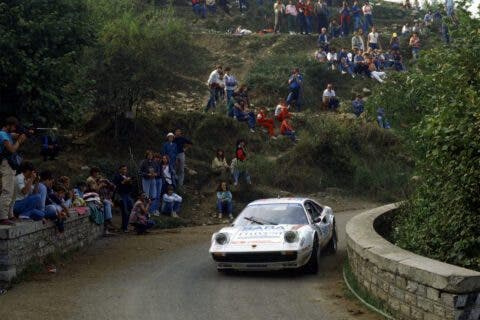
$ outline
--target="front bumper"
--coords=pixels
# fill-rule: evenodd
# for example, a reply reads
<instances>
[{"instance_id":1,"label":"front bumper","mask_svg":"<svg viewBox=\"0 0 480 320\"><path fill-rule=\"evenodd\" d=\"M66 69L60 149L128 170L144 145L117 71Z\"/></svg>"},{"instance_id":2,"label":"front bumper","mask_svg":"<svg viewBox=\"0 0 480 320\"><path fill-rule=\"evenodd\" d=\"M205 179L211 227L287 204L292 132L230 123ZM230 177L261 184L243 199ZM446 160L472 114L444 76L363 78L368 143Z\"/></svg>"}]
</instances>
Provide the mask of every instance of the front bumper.
<instances>
[{"instance_id":1,"label":"front bumper","mask_svg":"<svg viewBox=\"0 0 480 320\"><path fill-rule=\"evenodd\" d=\"M299 268L306 264L310 257L311 251L304 251L292 251L284 252L280 251L262 252L212 252L212 258L216 263L218 269L225 270L229 269L246 271L247 270L253 271L270 270L293 269Z\"/></svg>"}]
</instances>

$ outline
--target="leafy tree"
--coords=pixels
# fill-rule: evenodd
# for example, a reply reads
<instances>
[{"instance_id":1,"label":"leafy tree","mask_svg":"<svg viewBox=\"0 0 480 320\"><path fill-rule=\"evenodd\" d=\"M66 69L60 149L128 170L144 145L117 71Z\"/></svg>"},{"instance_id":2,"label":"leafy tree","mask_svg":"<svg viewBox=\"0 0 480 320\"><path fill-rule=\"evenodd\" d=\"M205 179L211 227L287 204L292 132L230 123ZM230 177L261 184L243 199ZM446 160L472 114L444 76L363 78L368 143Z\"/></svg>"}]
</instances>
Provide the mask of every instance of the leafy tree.
<instances>
[{"instance_id":1,"label":"leafy tree","mask_svg":"<svg viewBox=\"0 0 480 320\"><path fill-rule=\"evenodd\" d=\"M371 104L383 101L383 105L391 115L396 115L400 123L404 122L411 129L404 131L416 156L416 169L419 180L416 190L397 221L394 236L396 243L405 248L436 259L475 269L480 270L480 113L480 67L475 58L480 56L480 21L470 18L466 11L459 10L459 21L451 36L455 39L449 47L441 45L430 51L422 53L423 57L414 72L398 75L383 91L371 100Z\"/></svg>"},{"instance_id":2,"label":"leafy tree","mask_svg":"<svg viewBox=\"0 0 480 320\"><path fill-rule=\"evenodd\" d=\"M0 2L0 105L2 113L14 113L22 117L37 121L67 123L75 121L82 113L84 107L89 105L91 98L87 89L88 84L85 78L85 69L80 61L83 47L92 43L94 34L88 18L87 8L82 1L60 0L55 1L41 0L28 0L18 1L9 0Z\"/></svg>"}]
</instances>

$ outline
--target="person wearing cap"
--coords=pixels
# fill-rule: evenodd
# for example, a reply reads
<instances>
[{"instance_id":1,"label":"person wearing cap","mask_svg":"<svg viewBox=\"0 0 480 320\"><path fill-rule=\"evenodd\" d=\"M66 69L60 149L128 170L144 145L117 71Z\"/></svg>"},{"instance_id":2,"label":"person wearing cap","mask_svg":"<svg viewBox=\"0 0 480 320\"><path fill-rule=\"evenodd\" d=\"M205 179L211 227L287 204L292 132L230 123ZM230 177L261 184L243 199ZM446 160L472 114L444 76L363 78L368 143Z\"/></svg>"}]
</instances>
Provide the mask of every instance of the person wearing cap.
<instances>
[{"instance_id":1,"label":"person wearing cap","mask_svg":"<svg viewBox=\"0 0 480 320\"><path fill-rule=\"evenodd\" d=\"M163 145L161 154L164 155L168 156L170 163L175 164L176 162L178 153L178 149L177 144L174 143L174 139L175 137L174 133L170 132L166 135L167 140Z\"/></svg>"},{"instance_id":2,"label":"person wearing cap","mask_svg":"<svg viewBox=\"0 0 480 320\"><path fill-rule=\"evenodd\" d=\"M397 33L393 33L390 42L390 49L393 50L399 50L400 48L400 41L398 37Z\"/></svg>"},{"instance_id":3,"label":"person wearing cap","mask_svg":"<svg viewBox=\"0 0 480 320\"><path fill-rule=\"evenodd\" d=\"M176 166L176 170L178 179L178 186L182 188L185 174L185 163L186 159L185 156L185 152L189 147L193 145L192 141L184 137L181 129L177 128L175 131L173 143L177 146Z\"/></svg>"}]
</instances>

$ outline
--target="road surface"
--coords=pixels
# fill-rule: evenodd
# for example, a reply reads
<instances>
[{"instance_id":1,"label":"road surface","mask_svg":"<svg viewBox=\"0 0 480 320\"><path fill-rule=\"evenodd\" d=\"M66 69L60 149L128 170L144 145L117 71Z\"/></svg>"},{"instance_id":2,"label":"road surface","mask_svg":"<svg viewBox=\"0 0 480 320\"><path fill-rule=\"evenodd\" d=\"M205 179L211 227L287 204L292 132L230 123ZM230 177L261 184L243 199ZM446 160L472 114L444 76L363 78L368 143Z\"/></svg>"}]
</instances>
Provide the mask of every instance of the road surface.
<instances>
[{"instance_id":1,"label":"road surface","mask_svg":"<svg viewBox=\"0 0 480 320\"><path fill-rule=\"evenodd\" d=\"M339 232L339 251L336 256L325 257L322 262L320 274L315 276L293 274L289 272L263 273L242 273L227 275L218 273L208 254L209 238L218 227L202 227L160 232L145 236L132 235L103 239L87 250L78 253L63 265L57 266L58 271L55 275L42 272L16 286L5 295L0 297L0 319L16 320L39 319L159 319L163 320L178 319L184 320L231 319L355 319L371 320L380 318L372 314L356 302L345 297L346 293L341 276L342 263L345 257L345 223L359 211L336 213Z\"/></svg>"}]
</instances>

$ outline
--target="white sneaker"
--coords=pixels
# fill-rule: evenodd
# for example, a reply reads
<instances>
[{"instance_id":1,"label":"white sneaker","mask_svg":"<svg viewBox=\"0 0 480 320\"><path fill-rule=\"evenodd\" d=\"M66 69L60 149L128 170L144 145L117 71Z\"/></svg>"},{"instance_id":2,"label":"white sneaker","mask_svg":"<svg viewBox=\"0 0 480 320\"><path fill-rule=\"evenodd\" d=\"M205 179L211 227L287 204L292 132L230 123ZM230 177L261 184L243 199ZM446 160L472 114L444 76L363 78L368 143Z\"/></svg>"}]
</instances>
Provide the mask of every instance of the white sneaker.
<instances>
[{"instance_id":1,"label":"white sneaker","mask_svg":"<svg viewBox=\"0 0 480 320\"><path fill-rule=\"evenodd\" d=\"M172 212L172 217L174 218L178 218L179 217L176 212Z\"/></svg>"},{"instance_id":2,"label":"white sneaker","mask_svg":"<svg viewBox=\"0 0 480 320\"><path fill-rule=\"evenodd\" d=\"M19 219L24 220L30 220L30 217L28 216L23 215L19 215Z\"/></svg>"},{"instance_id":3,"label":"white sneaker","mask_svg":"<svg viewBox=\"0 0 480 320\"><path fill-rule=\"evenodd\" d=\"M342 71L341 74L346 74L347 72L346 71Z\"/></svg>"},{"instance_id":4,"label":"white sneaker","mask_svg":"<svg viewBox=\"0 0 480 320\"><path fill-rule=\"evenodd\" d=\"M219 213L218 216L219 219L222 219L222 213Z\"/></svg>"},{"instance_id":5,"label":"white sneaker","mask_svg":"<svg viewBox=\"0 0 480 320\"><path fill-rule=\"evenodd\" d=\"M255 130L254 129L250 129L251 134L252 133L255 133Z\"/></svg>"},{"instance_id":6,"label":"white sneaker","mask_svg":"<svg viewBox=\"0 0 480 320\"><path fill-rule=\"evenodd\" d=\"M232 214L229 214L229 219L232 220L234 219L232 218L234 218Z\"/></svg>"},{"instance_id":7,"label":"white sneaker","mask_svg":"<svg viewBox=\"0 0 480 320\"><path fill-rule=\"evenodd\" d=\"M276 140L277 140L277 137L275 136L271 136L271 139Z\"/></svg>"},{"instance_id":8,"label":"white sneaker","mask_svg":"<svg viewBox=\"0 0 480 320\"><path fill-rule=\"evenodd\" d=\"M157 210L153 212L153 216L159 217L160 216L160 212Z\"/></svg>"}]
</instances>

